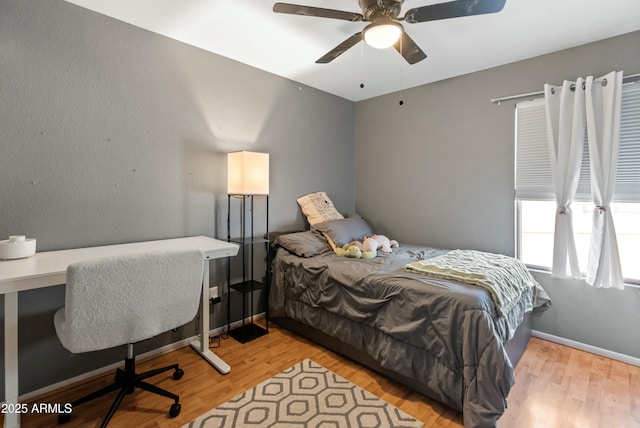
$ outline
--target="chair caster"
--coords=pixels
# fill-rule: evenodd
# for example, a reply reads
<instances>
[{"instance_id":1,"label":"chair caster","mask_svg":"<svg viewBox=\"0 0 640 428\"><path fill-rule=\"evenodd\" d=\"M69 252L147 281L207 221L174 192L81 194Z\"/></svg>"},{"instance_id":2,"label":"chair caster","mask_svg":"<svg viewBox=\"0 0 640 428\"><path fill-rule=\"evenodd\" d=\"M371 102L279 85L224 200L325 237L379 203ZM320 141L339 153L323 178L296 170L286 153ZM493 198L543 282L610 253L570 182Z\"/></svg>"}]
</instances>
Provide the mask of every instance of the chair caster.
<instances>
[{"instance_id":1,"label":"chair caster","mask_svg":"<svg viewBox=\"0 0 640 428\"><path fill-rule=\"evenodd\" d=\"M71 419L71 414L69 413L60 413L59 415L58 413L58 418L57 420L58 424L63 424L68 423Z\"/></svg>"},{"instance_id":2,"label":"chair caster","mask_svg":"<svg viewBox=\"0 0 640 428\"><path fill-rule=\"evenodd\" d=\"M184 374L184 372L182 369L178 368L174 371L173 375L173 379L178 380L182 378Z\"/></svg>"},{"instance_id":3,"label":"chair caster","mask_svg":"<svg viewBox=\"0 0 640 428\"><path fill-rule=\"evenodd\" d=\"M169 412L169 416L173 418L177 417L180 413L181 409L181 405L178 403L174 403L170 408Z\"/></svg>"}]
</instances>

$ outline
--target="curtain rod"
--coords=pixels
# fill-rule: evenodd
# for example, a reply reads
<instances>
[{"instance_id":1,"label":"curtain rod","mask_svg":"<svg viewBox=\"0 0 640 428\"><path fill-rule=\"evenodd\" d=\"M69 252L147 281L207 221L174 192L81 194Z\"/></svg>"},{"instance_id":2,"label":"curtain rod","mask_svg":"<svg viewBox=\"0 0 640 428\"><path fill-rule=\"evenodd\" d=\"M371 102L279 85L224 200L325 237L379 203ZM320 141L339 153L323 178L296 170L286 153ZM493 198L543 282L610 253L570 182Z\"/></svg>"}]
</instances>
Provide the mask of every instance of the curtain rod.
<instances>
[{"instance_id":1,"label":"curtain rod","mask_svg":"<svg viewBox=\"0 0 640 428\"><path fill-rule=\"evenodd\" d=\"M491 103L499 105L504 101L508 101L513 100L539 96L544 95L544 91L537 91L528 93L509 96L494 98L490 99ZM628 75L623 77L623 84L631 83L640 80L640 73Z\"/></svg>"}]
</instances>

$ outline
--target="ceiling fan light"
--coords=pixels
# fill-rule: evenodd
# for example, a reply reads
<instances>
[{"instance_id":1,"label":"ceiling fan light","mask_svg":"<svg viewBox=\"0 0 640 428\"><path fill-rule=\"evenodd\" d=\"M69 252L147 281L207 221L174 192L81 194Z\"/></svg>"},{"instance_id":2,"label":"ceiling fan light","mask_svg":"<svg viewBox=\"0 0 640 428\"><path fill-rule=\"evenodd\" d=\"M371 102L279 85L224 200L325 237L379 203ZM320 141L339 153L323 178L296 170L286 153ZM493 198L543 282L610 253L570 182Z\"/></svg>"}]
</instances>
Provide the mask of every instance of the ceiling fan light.
<instances>
[{"instance_id":1,"label":"ceiling fan light","mask_svg":"<svg viewBox=\"0 0 640 428\"><path fill-rule=\"evenodd\" d=\"M392 46L399 38L402 32L402 27L400 24L393 22L385 22L381 23L375 23L368 26L364 31L364 38L367 44L378 49L384 49Z\"/></svg>"}]
</instances>

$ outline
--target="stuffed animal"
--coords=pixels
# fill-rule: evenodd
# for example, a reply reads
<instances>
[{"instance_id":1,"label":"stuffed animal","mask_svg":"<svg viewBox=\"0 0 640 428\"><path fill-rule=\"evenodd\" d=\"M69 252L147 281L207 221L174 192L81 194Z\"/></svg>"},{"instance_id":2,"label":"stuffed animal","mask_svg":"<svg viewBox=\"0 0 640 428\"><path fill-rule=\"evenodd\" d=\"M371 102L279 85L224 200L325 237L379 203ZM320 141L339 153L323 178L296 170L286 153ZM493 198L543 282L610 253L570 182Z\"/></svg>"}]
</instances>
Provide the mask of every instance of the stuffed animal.
<instances>
[{"instance_id":1,"label":"stuffed animal","mask_svg":"<svg viewBox=\"0 0 640 428\"><path fill-rule=\"evenodd\" d=\"M366 236L362 242L358 241L353 241L347 244L342 247L343 250L349 250L350 247L354 246L360 249L362 254L361 258L374 258L377 254L376 244L371 242L366 241Z\"/></svg>"},{"instance_id":2,"label":"stuffed animal","mask_svg":"<svg viewBox=\"0 0 640 428\"><path fill-rule=\"evenodd\" d=\"M377 241L373 240L369 237L365 237L363 240L363 245L362 247L363 251L373 252L376 253L378 245Z\"/></svg>"},{"instance_id":3,"label":"stuffed animal","mask_svg":"<svg viewBox=\"0 0 640 428\"><path fill-rule=\"evenodd\" d=\"M363 260L364 259L371 259L376 257L377 256L377 252L375 251L363 251L361 252Z\"/></svg>"},{"instance_id":4,"label":"stuffed animal","mask_svg":"<svg viewBox=\"0 0 640 428\"><path fill-rule=\"evenodd\" d=\"M358 247L361 251L368 251L365 247L364 243L359 241L352 241L350 243L343 245L342 249L346 250L350 249L348 248L354 246Z\"/></svg>"},{"instance_id":5,"label":"stuffed animal","mask_svg":"<svg viewBox=\"0 0 640 428\"><path fill-rule=\"evenodd\" d=\"M354 246L347 247L345 256L351 258L361 258L362 254L361 249L354 245Z\"/></svg>"},{"instance_id":6,"label":"stuffed animal","mask_svg":"<svg viewBox=\"0 0 640 428\"><path fill-rule=\"evenodd\" d=\"M360 241L353 241L349 243L344 245L342 248L346 251L349 247L354 246L358 247L362 252L374 252L377 250L376 245L378 245L374 242L367 241L367 237L365 237L362 242Z\"/></svg>"},{"instance_id":7,"label":"stuffed animal","mask_svg":"<svg viewBox=\"0 0 640 428\"><path fill-rule=\"evenodd\" d=\"M394 240L391 240L387 237L383 235L374 235L371 237L365 237L364 242L365 246L367 249L371 248L380 249L384 252L392 252L391 248L394 248L399 246L398 242Z\"/></svg>"},{"instance_id":8,"label":"stuffed animal","mask_svg":"<svg viewBox=\"0 0 640 428\"><path fill-rule=\"evenodd\" d=\"M361 251L359 247L355 245L353 245L346 248L337 247L334 251L336 255L341 256L352 258L361 258L368 259L373 258L377 255L376 251L370 252L372 251Z\"/></svg>"}]
</instances>

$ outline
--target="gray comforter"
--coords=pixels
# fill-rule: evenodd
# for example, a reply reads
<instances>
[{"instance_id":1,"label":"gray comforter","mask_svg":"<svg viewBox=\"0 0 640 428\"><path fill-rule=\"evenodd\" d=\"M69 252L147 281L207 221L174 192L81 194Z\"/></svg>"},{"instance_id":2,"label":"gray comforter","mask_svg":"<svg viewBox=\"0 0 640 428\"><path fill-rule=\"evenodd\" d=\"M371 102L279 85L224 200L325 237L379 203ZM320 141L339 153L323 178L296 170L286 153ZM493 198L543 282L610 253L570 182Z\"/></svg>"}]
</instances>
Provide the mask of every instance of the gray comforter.
<instances>
[{"instance_id":1,"label":"gray comforter","mask_svg":"<svg viewBox=\"0 0 640 428\"><path fill-rule=\"evenodd\" d=\"M279 247L274 262L270 298L270 316L285 316L316 328L369 354L385 368L422 383L429 396L463 413L465 427L493 427L505 408L507 395L514 381L513 368L503 346L512 336L526 313L534 309L536 296L544 305L546 293L540 288L522 296L521 300L504 317L499 316L488 292L482 288L405 271L405 264L442 254L447 251L406 245L372 259L351 259L328 253L308 258L300 258Z\"/></svg>"}]
</instances>

